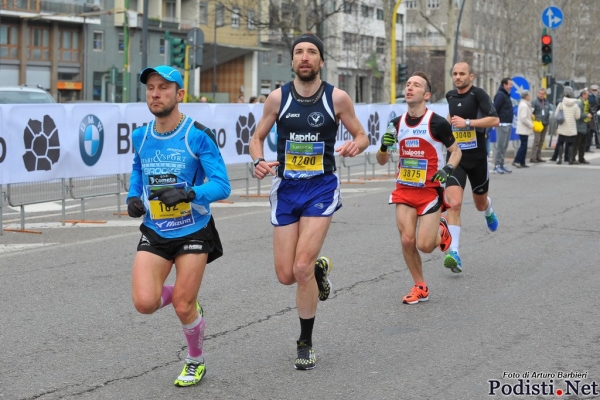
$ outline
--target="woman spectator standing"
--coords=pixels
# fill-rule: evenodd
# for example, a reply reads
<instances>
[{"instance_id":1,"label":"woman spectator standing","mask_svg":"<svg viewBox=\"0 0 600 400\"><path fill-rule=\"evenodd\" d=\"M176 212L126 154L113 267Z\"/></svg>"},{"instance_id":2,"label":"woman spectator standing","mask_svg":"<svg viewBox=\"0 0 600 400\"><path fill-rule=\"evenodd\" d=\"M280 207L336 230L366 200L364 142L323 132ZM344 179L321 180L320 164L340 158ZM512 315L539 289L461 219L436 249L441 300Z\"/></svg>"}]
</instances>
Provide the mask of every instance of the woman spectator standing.
<instances>
[{"instance_id":1,"label":"woman spectator standing","mask_svg":"<svg viewBox=\"0 0 600 400\"><path fill-rule=\"evenodd\" d=\"M581 116L581 111L575 98L573 89L570 87L565 87L563 92L564 96L562 100L557 107L556 112L557 114L562 108L565 119L563 123L557 126L558 142L557 141L558 155L557 164L562 164L563 156L563 149L565 146L569 161L573 160L574 154L573 147L573 143L577 135L576 122Z\"/></svg>"},{"instance_id":2,"label":"woman spectator standing","mask_svg":"<svg viewBox=\"0 0 600 400\"><path fill-rule=\"evenodd\" d=\"M530 167L525 163L526 157L528 140L529 136L533 134L533 126L532 109L530 103L530 95L529 91L525 90L520 92L521 99L518 108L516 133L520 136L521 143L514 159L513 166L520 168L525 168Z\"/></svg>"}]
</instances>

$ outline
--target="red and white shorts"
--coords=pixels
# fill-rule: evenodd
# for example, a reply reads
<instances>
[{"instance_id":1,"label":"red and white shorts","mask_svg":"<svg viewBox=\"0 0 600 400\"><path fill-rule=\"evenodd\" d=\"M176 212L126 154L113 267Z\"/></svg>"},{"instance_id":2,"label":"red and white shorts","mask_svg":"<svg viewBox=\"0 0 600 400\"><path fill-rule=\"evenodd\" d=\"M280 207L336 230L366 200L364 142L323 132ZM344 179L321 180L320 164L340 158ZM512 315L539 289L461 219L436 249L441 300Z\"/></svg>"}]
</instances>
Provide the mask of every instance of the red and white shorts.
<instances>
[{"instance_id":1,"label":"red and white shorts","mask_svg":"<svg viewBox=\"0 0 600 400\"><path fill-rule=\"evenodd\" d=\"M413 187L400 184L396 184L396 188L391 194L389 200L389 204L405 204L416 209L418 217L420 216L435 212L441 208L442 212L451 207L445 202L444 188L440 187Z\"/></svg>"}]
</instances>

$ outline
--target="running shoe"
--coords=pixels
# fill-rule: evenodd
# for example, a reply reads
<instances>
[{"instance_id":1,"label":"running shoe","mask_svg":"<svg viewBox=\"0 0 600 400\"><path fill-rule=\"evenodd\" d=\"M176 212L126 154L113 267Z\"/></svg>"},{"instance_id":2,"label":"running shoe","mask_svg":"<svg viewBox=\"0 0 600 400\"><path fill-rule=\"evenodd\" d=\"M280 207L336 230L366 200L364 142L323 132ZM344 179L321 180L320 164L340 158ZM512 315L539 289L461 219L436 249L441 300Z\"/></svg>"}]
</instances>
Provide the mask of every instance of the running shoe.
<instances>
[{"instance_id":1,"label":"running shoe","mask_svg":"<svg viewBox=\"0 0 600 400\"><path fill-rule=\"evenodd\" d=\"M311 346L306 341L302 340L297 340L297 358L294 365L296 370L308 370L316 368L316 358L315 353Z\"/></svg>"},{"instance_id":2,"label":"running shoe","mask_svg":"<svg viewBox=\"0 0 600 400\"><path fill-rule=\"evenodd\" d=\"M493 173L498 174L504 174L505 172L501 166L500 165L496 165L493 171Z\"/></svg>"},{"instance_id":3,"label":"running shoe","mask_svg":"<svg viewBox=\"0 0 600 400\"><path fill-rule=\"evenodd\" d=\"M511 172L513 171L504 165L502 165L501 168L504 172L505 173L513 173Z\"/></svg>"},{"instance_id":4,"label":"running shoe","mask_svg":"<svg viewBox=\"0 0 600 400\"><path fill-rule=\"evenodd\" d=\"M445 252L449 247L452 241L452 237L448 227L447 221L445 217L441 215L440 220L440 226L442 230L441 241L439 247L442 252Z\"/></svg>"},{"instance_id":5,"label":"running shoe","mask_svg":"<svg viewBox=\"0 0 600 400\"><path fill-rule=\"evenodd\" d=\"M326 257L321 257L316 260L315 265L315 276L317 283L319 291L319 295L318 296L319 300L324 301L329 297L331 290L332 286L331 282L328 277L328 276L332 269L332 263L330 259Z\"/></svg>"},{"instance_id":6,"label":"running shoe","mask_svg":"<svg viewBox=\"0 0 600 400\"><path fill-rule=\"evenodd\" d=\"M403 297L402 301L406 304L416 304L421 301L428 301L429 291L427 286L414 285L406 296Z\"/></svg>"},{"instance_id":7,"label":"running shoe","mask_svg":"<svg viewBox=\"0 0 600 400\"><path fill-rule=\"evenodd\" d=\"M178 378L174 381L174 385L179 387L183 387L192 386L197 384L201 381L204 376L206 372L206 368L203 362L197 363L187 359L185 365L181 373Z\"/></svg>"},{"instance_id":8,"label":"running shoe","mask_svg":"<svg viewBox=\"0 0 600 400\"><path fill-rule=\"evenodd\" d=\"M484 215L487 223L487 225L490 231L495 232L498 228L499 222L495 212L492 212L492 214L488 216Z\"/></svg>"},{"instance_id":9,"label":"running shoe","mask_svg":"<svg viewBox=\"0 0 600 400\"><path fill-rule=\"evenodd\" d=\"M457 251L451 250L446 254L446 256L444 260L444 266L447 268L451 269L451 271L455 273L459 273L462 272L462 263L459 255Z\"/></svg>"}]
</instances>

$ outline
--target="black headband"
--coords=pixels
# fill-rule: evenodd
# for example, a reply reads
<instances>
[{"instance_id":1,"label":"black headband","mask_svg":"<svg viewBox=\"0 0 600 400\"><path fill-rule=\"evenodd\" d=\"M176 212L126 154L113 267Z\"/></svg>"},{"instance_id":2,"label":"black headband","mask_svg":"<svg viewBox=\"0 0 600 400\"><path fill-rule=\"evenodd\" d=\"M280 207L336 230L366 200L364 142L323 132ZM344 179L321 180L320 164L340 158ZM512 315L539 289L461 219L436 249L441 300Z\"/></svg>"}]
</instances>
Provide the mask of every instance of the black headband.
<instances>
[{"instance_id":1,"label":"black headband","mask_svg":"<svg viewBox=\"0 0 600 400\"><path fill-rule=\"evenodd\" d=\"M292 56L293 58L294 49L297 44L303 42L308 42L314 44L318 49L322 60L324 60L324 56L323 43L318 37L313 34L309 33L305 33L307 34L303 34L294 40L292 48Z\"/></svg>"}]
</instances>

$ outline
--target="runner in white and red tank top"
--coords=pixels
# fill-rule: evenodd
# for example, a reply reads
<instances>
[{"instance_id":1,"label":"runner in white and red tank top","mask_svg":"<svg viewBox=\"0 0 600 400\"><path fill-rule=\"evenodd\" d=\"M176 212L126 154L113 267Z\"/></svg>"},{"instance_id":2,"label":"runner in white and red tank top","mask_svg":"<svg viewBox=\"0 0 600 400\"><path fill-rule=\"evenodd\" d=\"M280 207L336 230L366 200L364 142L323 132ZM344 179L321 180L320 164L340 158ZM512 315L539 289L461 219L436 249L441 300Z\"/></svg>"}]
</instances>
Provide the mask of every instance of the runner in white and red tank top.
<instances>
[{"instance_id":1,"label":"runner in white and red tank top","mask_svg":"<svg viewBox=\"0 0 600 400\"><path fill-rule=\"evenodd\" d=\"M378 163L383 166L390 159L386 149L398 141L399 159L396 180L396 187L390 196L389 204L396 204L396 219L401 238L403 256L414 281L414 285L409 294L403 297L403 304L414 304L428 299L429 291L424 278L419 250L425 253L430 253L438 246L444 252L452 241L445 218L440 215L448 206L444 201L444 192L445 182L459 162L462 154L453 136L451 126L446 119L426 108L426 102L431 96L431 86L427 75L422 72L415 72L406 83L405 95L408 106L408 112L391 121L397 129L397 138L388 133L383 135L381 147L377 154ZM444 166L444 147L450 154L448 163ZM420 231L417 237L417 223Z\"/></svg>"}]
</instances>

